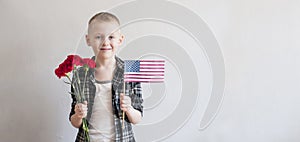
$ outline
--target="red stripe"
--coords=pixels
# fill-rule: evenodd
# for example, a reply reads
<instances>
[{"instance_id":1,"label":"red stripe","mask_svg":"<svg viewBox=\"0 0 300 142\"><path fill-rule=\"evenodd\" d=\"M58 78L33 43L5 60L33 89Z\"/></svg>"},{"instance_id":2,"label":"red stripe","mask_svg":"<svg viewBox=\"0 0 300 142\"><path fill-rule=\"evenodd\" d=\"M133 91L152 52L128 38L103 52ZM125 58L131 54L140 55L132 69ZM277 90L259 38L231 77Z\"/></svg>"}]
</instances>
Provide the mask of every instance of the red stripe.
<instances>
[{"instance_id":1,"label":"red stripe","mask_svg":"<svg viewBox=\"0 0 300 142\"><path fill-rule=\"evenodd\" d=\"M163 83L165 81L144 81L134 80L130 80L126 81L125 79L125 82L135 82L148 83Z\"/></svg>"},{"instance_id":2,"label":"red stripe","mask_svg":"<svg viewBox=\"0 0 300 142\"><path fill-rule=\"evenodd\" d=\"M139 71L142 72L155 72L160 73L164 73L166 71Z\"/></svg>"},{"instance_id":3,"label":"red stripe","mask_svg":"<svg viewBox=\"0 0 300 142\"><path fill-rule=\"evenodd\" d=\"M140 66L164 66L164 64L140 64Z\"/></svg>"},{"instance_id":4,"label":"red stripe","mask_svg":"<svg viewBox=\"0 0 300 142\"><path fill-rule=\"evenodd\" d=\"M147 79L160 80L165 78L154 78L148 77L150 78L138 77L127 77L125 78L126 80L133 79Z\"/></svg>"},{"instance_id":5,"label":"red stripe","mask_svg":"<svg viewBox=\"0 0 300 142\"><path fill-rule=\"evenodd\" d=\"M140 67L140 69L164 69L164 67Z\"/></svg>"},{"instance_id":6,"label":"red stripe","mask_svg":"<svg viewBox=\"0 0 300 142\"><path fill-rule=\"evenodd\" d=\"M133 74L129 73L131 74L125 74L125 76L131 75L144 76L164 76L164 74L137 74L131 73Z\"/></svg>"},{"instance_id":7,"label":"red stripe","mask_svg":"<svg viewBox=\"0 0 300 142\"><path fill-rule=\"evenodd\" d=\"M148 80L133 79L130 79L126 80L125 78L125 82L149 82L147 83L154 82L164 82L164 80L163 79L157 80L152 80L148 79L150 80L146 79Z\"/></svg>"}]
</instances>

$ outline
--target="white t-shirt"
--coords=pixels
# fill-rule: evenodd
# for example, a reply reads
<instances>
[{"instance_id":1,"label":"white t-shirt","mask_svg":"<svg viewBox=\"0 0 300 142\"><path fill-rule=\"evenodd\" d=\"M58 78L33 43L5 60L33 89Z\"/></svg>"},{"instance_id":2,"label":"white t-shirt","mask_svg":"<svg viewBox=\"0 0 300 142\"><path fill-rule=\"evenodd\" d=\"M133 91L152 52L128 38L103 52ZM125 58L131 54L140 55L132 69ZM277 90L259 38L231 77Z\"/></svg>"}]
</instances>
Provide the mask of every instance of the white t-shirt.
<instances>
[{"instance_id":1,"label":"white t-shirt","mask_svg":"<svg viewBox=\"0 0 300 142\"><path fill-rule=\"evenodd\" d=\"M92 113L89 124L89 133L91 142L113 142L115 138L115 129L113 112L112 107L112 100L111 81L96 81L96 92L93 106L92 111Z\"/></svg>"}]
</instances>

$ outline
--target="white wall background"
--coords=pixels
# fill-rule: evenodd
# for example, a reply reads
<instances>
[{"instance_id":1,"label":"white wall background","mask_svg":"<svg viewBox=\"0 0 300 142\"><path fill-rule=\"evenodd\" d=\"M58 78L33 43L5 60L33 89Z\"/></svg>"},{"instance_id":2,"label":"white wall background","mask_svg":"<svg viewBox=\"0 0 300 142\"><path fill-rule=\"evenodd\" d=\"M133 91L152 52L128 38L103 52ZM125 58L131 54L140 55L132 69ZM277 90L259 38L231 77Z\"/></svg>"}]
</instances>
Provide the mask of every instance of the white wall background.
<instances>
[{"instance_id":1,"label":"white wall background","mask_svg":"<svg viewBox=\"0 0 300 142\"><path fill-rule=\"evenodd\" d=\"M300 61L300 43L298 39L300 32L300 1L294 0L285 1L281 0L253 0L244 1L232 0L220 1L188 0L184 1L174 0L178 4L182 5L195 12L205 20L217 38L224 56L226 71L226 82L225 97L221 108L216 118L208 128L202 131L198 130L201 115L200 104L184 127L163 141L192 141L215 142L287 142L298 142L300 129ZM70 89L54 76L54 70L59 62L63 60L67 54L74 52L86 28L86 23L91 16L97 12L108 9L123 2L122 0L82 1L75 2L70 0L62 1L56 0L48 1L28 0L20 1L12 0L8 1L0 0L0 14L1 18L0 27L0 54L1 76L0 87L1 91L0 100L0 142L59 142L74 141L76 130L72 128L68 120L70 98L66 92Z\"/></svg>"}]
</instances>

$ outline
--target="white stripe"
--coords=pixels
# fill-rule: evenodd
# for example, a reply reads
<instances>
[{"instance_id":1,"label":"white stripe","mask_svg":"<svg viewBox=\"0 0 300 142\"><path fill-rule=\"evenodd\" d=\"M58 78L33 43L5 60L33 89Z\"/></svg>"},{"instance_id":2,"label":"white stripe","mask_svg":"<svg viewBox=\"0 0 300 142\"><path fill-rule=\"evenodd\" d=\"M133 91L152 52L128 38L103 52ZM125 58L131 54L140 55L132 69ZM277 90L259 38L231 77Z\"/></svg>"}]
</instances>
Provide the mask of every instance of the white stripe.
<instances>
[{"instance_id":1,"label":"white stripe","mask_svg":"<svg viewBox=\"0 0 300 142\"><path fill-rule=\"evenodd\" d=\"M152 64L161 65L165 65L165 63L161 62L140 62L140 65L147 64Z\"/></svg>"},{"instance_id":2,"label":"white stripe","mask_svg":"<svg viewBox=\"0 0 300 142\"><path fill-rule=\"evenodd\" d=\"M154 74L152 75L159 74L165 74L162 72L127 72L123 73L126 75L127 74L150 74L148 75Z\"/></svg>"},{"instance_id":3,"label":"white stripe","mask_svg":"<svg viewBox=\"0 0 300 142\"><path fill-rule=\"evenodd\" d=\"M161 63L165 63L165 60L139 60L139 62L152 62Z\"/></svg>"},{"instance_id":4,"label":"white stripe","mask_svg":"<svg viewBox=\"0 0 300 142\"><path fill-rule=\"evenodd\" d=\"M124 75L125 79L127 77L142 77L140 76L147 77L163 77L165 76L160 74L156 75L142 74L137 74L139 75L133 74L128 74Z\"/></svg>"},{"instance_id":5,"label":"white stripe","mask_svg":"<svg viewBox=\"0 0 300 142\"><path fill-rule=\"evenodd\" d=\"M139 67L148 68L164 68L164 66L150 66L142 65Z\"/></svg>"},{"instance_id":6,"label":"white stripe","mask_svg":"<svg viewBox=\"0 0 300 142\"><path fill-rule=\"evenodd\" d=\"M129 82L133 81L140 82L162 82L165 80L163 79L125 79L125 82Z\"/></svg>"},{"instance_id":7,"label":"white stripe","mask_svg":"<svg viewBox=\"0 0 300 142\"><path fill-rule=\"evenodd\" d=\"M162 71L163 73L164 69L140 69L140 71Z\"/></svg>"},{"instance_id":8,"label":"white stripe","mask_svg":"<svg viewBox=\"0 0 300 142\"><path fill-rule=\"evenodd\" d=\"M126 79L131 78L143 78L147 79L145 78L155 79L159 79L159 78L163 79L165 77L163 76L139 76L133 75L132 75L125 76Z\"/></svg>"}]
</instances>

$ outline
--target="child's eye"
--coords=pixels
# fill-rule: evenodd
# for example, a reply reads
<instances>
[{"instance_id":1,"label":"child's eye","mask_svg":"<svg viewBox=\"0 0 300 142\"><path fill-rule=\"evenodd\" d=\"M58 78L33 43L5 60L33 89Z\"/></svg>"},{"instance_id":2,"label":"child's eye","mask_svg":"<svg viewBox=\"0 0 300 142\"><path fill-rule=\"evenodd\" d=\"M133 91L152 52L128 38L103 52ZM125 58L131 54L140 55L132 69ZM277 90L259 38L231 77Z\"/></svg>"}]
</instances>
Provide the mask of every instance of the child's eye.
<instances>
[{"instance_id":1,"label":"child's eye","mask_svg":"<svg viewBox=\"0 0 300 142\"><path fill-rule=\"evenodd\" d=\"M101 39L101 36L96 36L96 39Z\"/></svg>"},{"instance_id":2,"label":"child's eye","mask_svg":"<svg viewBox=\"0 0 300 142\"><path fill-rule=\"evenodd\" d=\"M109 39L114 39L114 36L109 36Z\"/></svg>"}]
</instances>

